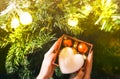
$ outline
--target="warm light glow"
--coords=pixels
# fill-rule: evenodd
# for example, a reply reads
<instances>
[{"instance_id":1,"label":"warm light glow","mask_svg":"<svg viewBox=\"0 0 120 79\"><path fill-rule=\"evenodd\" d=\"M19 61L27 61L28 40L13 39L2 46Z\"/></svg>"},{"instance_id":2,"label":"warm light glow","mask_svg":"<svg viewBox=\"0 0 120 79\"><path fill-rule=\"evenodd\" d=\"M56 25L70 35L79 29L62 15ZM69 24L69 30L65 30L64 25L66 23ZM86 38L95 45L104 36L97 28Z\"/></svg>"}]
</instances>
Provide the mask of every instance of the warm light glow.
<instances>
[{"instance_id":1,"label":"warm light glow","mask_svg":"<svg viewBox=\"0 0 120 79\"><path fill-rule=\"evenodd\" d=\"M76 26L78 23L78 19L76 18L69 18L68 21L68 25L72 26Z\"/></svg>"},{"instance_id":2,"label":"warm light glow","mask_svg":"<svg viewBox=\"0 0 120 79\"><path fill-rule=\"evenodd\" d=\"M85 8L89 13L92 9L93 8L89 5L86 5L88 6L85 6Z\"/></svg>"},{"instance_id":3,"label":"warm light glow","mask_svg":"<svg viewBox=\"0 0 120 79\"><path fill-rule=\"evenodd\" d=\"M5 27L7 26L3 24L1 27L3 29L7 28Z\"/></svg>"},{"instance_id":4,"label":"warm light glow","mask_svg":"<svg viewBox=\"0 0 120 79\"><path fill-rule=\"evenodd\" d=\"M91 7L93 6L87 5L83 7L83 12L87 17L89 15L93 8Z\"/></svg>"},{"instance_id":5,"label":"warm light glow","mask_svg":"<svg viewBox=\"0 0 120 79\"><path fill-rule=\"evenodd\" d=\"M22 12L20 16L20 22L24 25L28 25L32 23L32 17L30 13L26 12Z\"/></svg>"},{"instance_id":6,"label":"warm light glow","mask_svg":"<svg viewBox=\"0 0 120 79\"><path fill-rule=\"evenodd\" d=\"M11 22L11 28L16 28L20 25L19 22L18 18L13 18Z\"/></svg>"}]
</instances>

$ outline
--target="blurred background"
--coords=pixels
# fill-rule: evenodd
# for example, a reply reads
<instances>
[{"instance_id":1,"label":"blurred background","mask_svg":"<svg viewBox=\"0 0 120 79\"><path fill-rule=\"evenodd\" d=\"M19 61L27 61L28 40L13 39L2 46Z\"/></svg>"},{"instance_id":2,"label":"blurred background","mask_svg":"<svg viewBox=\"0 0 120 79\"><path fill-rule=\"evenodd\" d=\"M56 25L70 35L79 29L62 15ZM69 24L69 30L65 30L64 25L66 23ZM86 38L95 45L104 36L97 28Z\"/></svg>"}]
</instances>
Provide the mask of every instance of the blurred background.
<instances>
[{"instance_id":1,"label":"blurred background","mask_svg":"<svg viewBox=\"0 0 120 79\"><path fill-rule=\"evenodd\" d=\"M66 34L77 38L93 44L94 59L93 63L93 67L91 79L120 79L120 1L118 0L22 0L0 0L0 79L34 79L37 75L39 72L41 64L43 59L44 53L48 51L51 46L57 39L58 38L64 34ZM56 79L60 78L61 79L67 79L58 71L55 72L54 77ZM17 19L16 18L20 20L14 21L13 20L13 19ZM25 11L26 13L22 15Z\"/></svg>"}]
</instances>

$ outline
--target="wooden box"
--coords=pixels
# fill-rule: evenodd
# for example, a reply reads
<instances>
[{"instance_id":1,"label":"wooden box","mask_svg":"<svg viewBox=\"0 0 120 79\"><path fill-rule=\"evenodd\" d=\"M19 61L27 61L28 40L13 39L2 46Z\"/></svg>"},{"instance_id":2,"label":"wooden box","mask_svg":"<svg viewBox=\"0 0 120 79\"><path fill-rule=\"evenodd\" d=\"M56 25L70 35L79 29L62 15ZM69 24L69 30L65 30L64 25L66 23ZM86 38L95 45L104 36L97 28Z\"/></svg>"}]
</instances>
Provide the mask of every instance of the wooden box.
<instances>
[{"instance_id":1,"label":"wooden box","mask_svg":"<svg viewBox=\"0 0 120 79\"><path fill-rule=\"evenodd\" d=\"M61 52L59 52L56 64L58 64L58 66L59 66L62 73L65 74L69 74L73 73L77 71L81 68L86 66L86 59L88 56L88 55L91 51L93 47L94 46L90 43L86 42L82 40L80 40L74 37L72 37L68 35L63 34L65 35L61 36L63 37L62 41L60 45L61 45L59 51Z\"/></svg>"}]
</instances>

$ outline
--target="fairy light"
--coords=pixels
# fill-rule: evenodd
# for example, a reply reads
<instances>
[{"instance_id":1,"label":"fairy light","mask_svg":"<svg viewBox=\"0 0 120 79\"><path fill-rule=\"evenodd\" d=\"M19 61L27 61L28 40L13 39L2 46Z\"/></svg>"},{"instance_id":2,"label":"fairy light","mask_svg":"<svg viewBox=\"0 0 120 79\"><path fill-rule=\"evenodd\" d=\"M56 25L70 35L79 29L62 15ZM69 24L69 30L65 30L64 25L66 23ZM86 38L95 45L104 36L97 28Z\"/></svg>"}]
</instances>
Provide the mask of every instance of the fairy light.
<instances>
[{"instance_id":1,"label":"fairy light","mask_svg":"<svg viewBox=\"0 0 120 79\"><path fill-rule=\"evenodd\" d=\"M22 12L20 15L20 20L21 24L26 25L28 25L32 23L32 17L30 13L28 12Z\"/></svg>"},{"instance_id":2,"label":"fairy light","mask_svg":"<svg viewBox=\"0 0 120 79\"><path fill-rule=\"evenodd\" d=\"M11 28L17 28L20 24L18 18L17 19L16 17L12 19L11 24Z\"/></svg>"},{"instance_id":3,"label":"fairy light","mask_svg":"<svg viewBox=\"0 0 120 79\"><path fill-rule=\"evenodd\" d=\"M78 24L78 19L76 18L69 18L68 21L68 25L73 26L79 25Z\"/></svg>"},{"instance_id":4,"label":"fairy light","mask_svg":"<svg viewBox=\"0 0 120 79\"><path fill-rule=\"evenodd\" d=\"M92 9L93 8L89 5L86 5L88 6L85 6L85 8L89 13Z\"/></svg>"},{"instance_id":5,"label":"fairy light","mask_svg":"<svg viewBox=\"0 0 120 79\"><path fill-rule=\"evenodd\" d=\"M1 26L0 27L3 29L7 28L6 27L6 25L4 24Z\"/></svg>"}]
</instances>

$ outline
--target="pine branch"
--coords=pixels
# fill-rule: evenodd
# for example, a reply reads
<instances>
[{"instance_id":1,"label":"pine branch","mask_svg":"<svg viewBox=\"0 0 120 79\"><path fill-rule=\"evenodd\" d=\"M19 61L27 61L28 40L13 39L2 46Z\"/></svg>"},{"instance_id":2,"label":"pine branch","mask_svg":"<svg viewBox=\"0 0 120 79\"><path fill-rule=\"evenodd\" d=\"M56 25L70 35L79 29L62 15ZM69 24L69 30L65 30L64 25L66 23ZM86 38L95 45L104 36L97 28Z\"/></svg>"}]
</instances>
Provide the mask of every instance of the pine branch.
<instances>
[{"instance_id":1,"label":"pine branch","mask_svg":"<svg viewBox=\"0 0 120 79\"><path fill-rule=\"evenodd\" d=\"M13 42L12 46L10 48L9 52L7 56L6 63L6 68L8 73L13 73L17 71L21 77L26 77L27 79L30 73L28 73L28 76L25 71L30 72L28 68L29 64L28 60L26 59L26 55L34 52L33 51L33 50L38 48L42 48L43 45L47 43L53 39L54 35L52 35L49 33L43 33L46 31L34 31L34 32L31 36L31 31L29 34L28 31L24 31L26 30L19 32L16 36L16 33L14 33L16 37L11 37L12 40L13 38L15 42ZM27 36L27 37L24 36L28 35ZM22 70L23 70L23 72L21 71ZM16 32L18 32L17 30ZM20 70L19 72L19 68ZM21 35L22 34L24 35ZM30 40L27 40L28 39ZM21 69L20 68L21 68L23 69Z\"/></svg>"}]
</instances>

